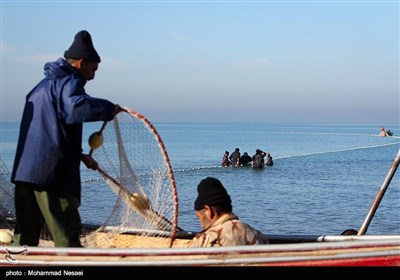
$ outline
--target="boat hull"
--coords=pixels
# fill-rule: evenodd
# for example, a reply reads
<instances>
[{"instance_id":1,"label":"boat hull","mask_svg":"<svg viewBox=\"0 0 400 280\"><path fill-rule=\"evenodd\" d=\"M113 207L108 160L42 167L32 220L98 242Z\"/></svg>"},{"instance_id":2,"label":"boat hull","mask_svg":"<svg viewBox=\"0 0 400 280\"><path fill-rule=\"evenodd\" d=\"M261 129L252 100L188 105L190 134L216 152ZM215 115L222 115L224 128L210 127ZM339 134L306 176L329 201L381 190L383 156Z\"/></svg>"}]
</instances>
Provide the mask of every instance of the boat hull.
<instances>
[{"instance_id":1,"label":"boat hull","mask_svg":"<svg viewBox=\"0 0 400 280\"><path fill-rule=\"evenodd\" d=\"M73 248L21 247L2 247L0 251L0 266L7 266L133 266L400 266L400 236L392 236L388 238L359 238L355 240L312 242L228 247L196 248L131 248L127 249Z\"/></svg>"}]
</instances>

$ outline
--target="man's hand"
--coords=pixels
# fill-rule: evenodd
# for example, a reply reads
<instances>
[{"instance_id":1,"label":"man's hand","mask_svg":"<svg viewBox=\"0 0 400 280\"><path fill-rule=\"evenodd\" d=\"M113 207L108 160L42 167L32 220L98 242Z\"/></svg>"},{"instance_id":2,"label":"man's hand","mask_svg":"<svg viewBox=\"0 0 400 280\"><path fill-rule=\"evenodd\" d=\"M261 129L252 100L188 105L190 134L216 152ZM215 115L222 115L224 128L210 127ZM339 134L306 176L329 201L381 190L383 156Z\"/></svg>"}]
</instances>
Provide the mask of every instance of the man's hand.
<instances>
[{"instance_id":1,"label":"man's hand","mask_svg":"<svg viewBox=\"0 0 400 280\"><path fill-rule=\"evenodd\" d=\"M98 168L98 163L90 156L86 154L82 154L81 157L82 162L85 164L88 169L90 169L97 170Z\"/></svg>"},{"instance_id":2,"label":"man's hand","mask_svg":"<svg viewBox=\"0 0 400 280\"><path fill-rule=\"evenodd\" d=\"M120 112L125 110L120 106L121 105L116 104L115 106L114 115L118 114Z\"/></svg>"}]
</instances>

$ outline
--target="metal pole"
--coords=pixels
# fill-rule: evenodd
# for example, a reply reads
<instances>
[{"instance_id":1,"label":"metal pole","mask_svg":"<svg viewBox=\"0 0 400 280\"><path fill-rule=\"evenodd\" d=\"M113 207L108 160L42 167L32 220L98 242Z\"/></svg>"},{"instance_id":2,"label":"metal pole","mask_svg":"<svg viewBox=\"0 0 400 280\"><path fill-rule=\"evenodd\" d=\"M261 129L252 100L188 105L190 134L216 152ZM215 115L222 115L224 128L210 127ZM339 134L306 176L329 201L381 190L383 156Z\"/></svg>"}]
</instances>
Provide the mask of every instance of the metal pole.
<instances>
[{"instance_id":1,"label":"metal pole","mask_svg":"<svg viewBox=\"0 0 400 280\"><path fill-rule=\"evenodd\" d=\"M394 161L388 173L385 178L385 179L378 192L371 206L366 218L363 223L359 230L357 235L364 235L381 201L385 192L387 189L395 173L400 161L400 149L399 149Z\"/></svg>"}]
</instances>

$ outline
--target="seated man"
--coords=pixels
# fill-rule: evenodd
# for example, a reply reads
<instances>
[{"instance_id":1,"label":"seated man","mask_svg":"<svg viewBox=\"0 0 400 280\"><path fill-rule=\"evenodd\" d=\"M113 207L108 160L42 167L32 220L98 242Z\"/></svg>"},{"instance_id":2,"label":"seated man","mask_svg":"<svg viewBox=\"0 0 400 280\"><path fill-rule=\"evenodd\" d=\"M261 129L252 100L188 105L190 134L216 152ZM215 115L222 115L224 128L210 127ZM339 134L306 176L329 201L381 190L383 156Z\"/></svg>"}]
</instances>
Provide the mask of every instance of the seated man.
<instances>
[{"instance_id":1,"label":"seated man","mask_svg":"<svg viewBox=\"0 0 400 280\"><path fill-rule=\"evenodd\" d=\"M198 186L198 196L194 204L194 208L203 230L196 235L193 239L191 245L193 247L231 246L240 245L270 244L268 238L259 231L239 220L237 216L232 213L232 206L230 197L226 190L218 179L209 177L202 180Z\"/></svg>"},{"instance_id":2,"label":"seated man","mask_svg":"<svg viewBox=\"0 0 400 280\"><path fill-rule=\"evenodd\" d=\"M382 126L381 131L379 135L382 137L387 137L388 135L387 131L386 133L384 126L383 128Z\"/></svg>"}]
</instances>

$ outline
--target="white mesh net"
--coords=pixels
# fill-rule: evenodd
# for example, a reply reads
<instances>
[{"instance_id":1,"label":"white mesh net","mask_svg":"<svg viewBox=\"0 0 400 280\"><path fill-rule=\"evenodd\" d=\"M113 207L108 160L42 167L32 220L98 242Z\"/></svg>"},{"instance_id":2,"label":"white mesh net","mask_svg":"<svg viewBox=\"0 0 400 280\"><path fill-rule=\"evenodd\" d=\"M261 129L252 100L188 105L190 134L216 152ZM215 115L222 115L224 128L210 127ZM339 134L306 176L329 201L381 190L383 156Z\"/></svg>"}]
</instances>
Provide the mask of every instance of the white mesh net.
<instances>
[{"instance_id":1,"label":"white mesh net","mask_svg":"<svg viewBox=\"0 0 400 280\"><path fill-rule=\"evenodd\" d=\"M108 247L103 240L114 240L110 246L115 247L115 237L123 232L143 236L154 236L166 238L168 246L172 246L178 228L177 225L178 201L173 173L163 142L153 125L143 116L131 110L127 109L117 114L113 121L105 123L100 130L104 142L101 146L91 151L91 155L99 165L98 171L104 177L104 181L117 195L117 200L113 209L108 218L95 234L102 232L105 237L99 244L98 238L92 238L92 234L88 234L84 239L84 245L90 247ZM116 247L130 247L122 244Z\"/></svg>"},{"instance_id":2,"label":"white mesh net","mask_svg":"<svg viewBox=\"0 0 400 280\"><path fill-rule=\"evenodd\" d=\"M4 228L11 229L13 228L12 222L15 216L14 199L14 185L10 181L10 173L6 166L4 162L0 158L0 228Z\"/></svg>"},{"instance_id":3,"label":"white mesh net","mask_svg":"<svg viewBox=\"0 0 400 280\"><path fill-rule=\"evenodd\" d=\"M83 247L102 248L163 247L187 246L188 240L175 241L176 233L180 229L177 225L178 201L174 177L168 156L161 138L153 125L142 115L127 108L118 114L112 121L104 123L99 129L101 133L98 139L99 147L90 151L92 157L99 165L98 171L103 179L96 182L97 185L104 185L112 189L116 195L115 205L104 222L99 226L91 226L85 225L81 237ZM14 186L10 181L10 172L1 160L0 193L0 228L13 229L15 221L14 200ZM44 226L41 236L40 246L54 246L51 236Z\"/></svg>"}]
</instances>

